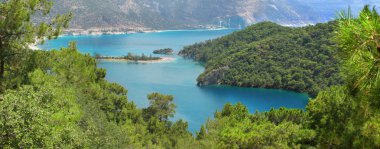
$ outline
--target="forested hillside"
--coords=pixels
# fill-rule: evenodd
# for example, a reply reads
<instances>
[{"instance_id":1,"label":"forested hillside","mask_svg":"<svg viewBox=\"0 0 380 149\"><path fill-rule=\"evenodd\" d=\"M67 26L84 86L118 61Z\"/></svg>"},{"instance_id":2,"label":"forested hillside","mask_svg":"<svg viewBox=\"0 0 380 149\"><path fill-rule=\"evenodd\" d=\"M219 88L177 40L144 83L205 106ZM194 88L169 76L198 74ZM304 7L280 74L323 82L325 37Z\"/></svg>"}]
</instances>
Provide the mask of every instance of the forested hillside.
<instances>
[{"instance_id":1,"label":"forested hillside","mask_svg":"<svg viewBox=\"0 0 380 149\"><path fill-rule=\"evenodd\" d=\"M37 24L32 23L30 19L34 13L49 12L50 6L45 0L10 0L5 2L1 0L0 9L0 64L0 148L187 148L313 148L380 148L380 113L379 108L380 74L380 50L379 25L380 17L375 9L371 10L367 5L358 18L354 18L348 14L344 14L337 22L338 27L335 35L338 48L338 54L342 62L339 66L344 84L322 90L316 98L311 100L306 110L299 110L280 108L264 112L249 113L247 108L239 103L235 105L227 104L222 110L215 113L214 119L209 119L195 136L187 131L187 122L181 120L175 121L170 121L176 107L173 103L173 96L154 93L148 95L149 106L142 109L136 107L134 103L129 101L127 97L127 90L116 83L111 83L104 79L107 71L97 67L97 61L88 54L79 53L74 42L67 47L51 51L34 51L29 49L28 45L37 39L56 38L67 25L70 15L63 15L56 17L54 21Z\"/></svg>"},{"instance_id":2,"label":"forested hillside","mask_svg":"<svg viewBox=\"0 0 380 149\"><path fill-rule=\"evenodd\" d=\"M179 54L186 57L199 61L206 62L206 71L198 77L198 85L222 84L247 87L256 87L285 89L300 92L305 92L315 96L320 90L330 86L342 83L341 79L338 74L339 70L338 68L339 62L336 56L337 49L336 45L332 40L334 30L336 27L336 22L332 22L299 28L284 27L271 22L262 22L254 25L242 30L218 39L208 41L185 47Z\"/></svg>"}]
</instances>

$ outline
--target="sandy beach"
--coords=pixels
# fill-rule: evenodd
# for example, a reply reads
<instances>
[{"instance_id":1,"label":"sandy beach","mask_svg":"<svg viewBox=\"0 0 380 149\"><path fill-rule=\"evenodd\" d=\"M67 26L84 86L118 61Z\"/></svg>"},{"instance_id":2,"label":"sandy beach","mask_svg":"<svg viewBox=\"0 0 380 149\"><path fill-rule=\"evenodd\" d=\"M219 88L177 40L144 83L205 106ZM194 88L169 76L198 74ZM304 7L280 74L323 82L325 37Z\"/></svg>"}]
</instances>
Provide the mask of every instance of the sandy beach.
<instances>
[{"instance_id":1,"label":"sandy beach","mask_svg":"<svg viewBox=\"0 0 380 149\"><path fill-rule=\"evenodd\" d=\"M37 44L31 44L27 47L29 47L29 49L34 50L39 50L41 49L37 47Z\"/></svg>"}]
</instances>

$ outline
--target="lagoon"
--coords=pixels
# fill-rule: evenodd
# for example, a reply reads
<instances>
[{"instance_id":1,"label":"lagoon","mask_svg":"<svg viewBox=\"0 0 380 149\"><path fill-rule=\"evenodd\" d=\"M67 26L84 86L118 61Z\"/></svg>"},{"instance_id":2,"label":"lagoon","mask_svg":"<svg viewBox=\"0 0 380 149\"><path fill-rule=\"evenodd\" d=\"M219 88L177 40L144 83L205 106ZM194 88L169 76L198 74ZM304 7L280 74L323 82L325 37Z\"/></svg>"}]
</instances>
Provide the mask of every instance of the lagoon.
<instances>
[{"instance_id":1,"label":"lagoon","mask_svg":"<svg viewBox=\"0 0 380 149\"><path fill-rule=\"evenodd\" d=\"M146 107L149 103L146 97L148 93L157 92L173 95L174 101L177 106L176 112L174 120L181 119L185 120L189 122L189 130L192 132L198 131L200 127L208 118L212 118L215 111L221 110L226 103L236 103L240 102L247 106L252 113L256 111L266 111L275 108L283 107L304 109L308 101L308 96L304 94L281 90L252 88L244 88L224 86L214 86L200 87L196 86L196 79L204 69L202 64L173 55L174 60L165 62L155 63L136 63L112 61L99 61L99 67L107 69L107 80L121 84L128 89L128 98L135 103L139 107ZM178 52L185 46L199 42L220 37L237 30L231 29L225 29L223 30L193 30L171 31L132 34L112 35L102 35L94 36L90 35L76 36L63 36L55 40L47 41L44 45L40 45L39 48L47 50L56 49L67 46L70 41L76 41L81 52L93 54L97 53L106 56L121 56L130 53L139 55L141 54L158 56L151 53L155 50L165 48L171 48Z\"/></svg>"}]
</instances>

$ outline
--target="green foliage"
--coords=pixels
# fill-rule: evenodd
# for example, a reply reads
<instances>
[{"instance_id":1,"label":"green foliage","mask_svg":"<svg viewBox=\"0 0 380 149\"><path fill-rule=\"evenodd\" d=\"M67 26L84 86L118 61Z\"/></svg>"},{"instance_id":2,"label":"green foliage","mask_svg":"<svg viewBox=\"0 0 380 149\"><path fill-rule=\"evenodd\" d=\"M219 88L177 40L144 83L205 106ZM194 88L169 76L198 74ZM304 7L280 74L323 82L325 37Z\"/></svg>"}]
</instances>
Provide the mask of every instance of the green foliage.
<instances>
[{"instance_id":1,"label":"green foliage","mask_svg":"<svg viewBox=\"0 0 380 149\"><path fill-rule=\"evenodd\" d=\"M352 138L357 136L351 129L355 129L352 122L358 120L348 118L358 111L353 110L356 106L354 105L352 97L349 98L347 88L341 87L334 87L321 92L316 99L312 100L309 104L307 108L310 114L312 121L311 126L318 131L318 142L328 148L336 148L343 145L352 143L353 140L347 138L351 137Z\"/></svg>"},{"instance_id":2,"label":"green foliage","mask_svg":"<svg viewBox=\"0 0 380 149\"><path fill-rule=\"evenodd\" d=\"M178 148L182 146L189 146L194 139L189 131L188 133L188 123L182 120L179 120L175 122L169 121L169 118L172 118L174 115L176 106L173 102L173 96L169 95L165 95L157 93L153 93L148 95L148 99L150 103L149 107L143 109L142 113L142 117L147 121L147 130L149 133L148 137L151 137L152 143L168 148Z\"/></svg>"},{"instance_id":3,"label":"green foliage","mask_svg":"<svg viewBox=\"0 0 380 149\"><path fill-rule=\"evenodd\" d=\"M84 141L82 137L83 134L80 129L76 124L79 120L81 116L80 106L76 104L75 91L71 88L66 88L54 83L57 82L56 78L43 74L41 70L36 70L31 76L35 85L33 86L25 86L16 91L7 91L4 96L4 98L0 103L0 112L1 116L0 121L0 145L4 147L21 148L55 148L70 147L68 148L82 147Z\"/></svg>"},{"instance_id":4,"label":"green foliage","mask_svg":"<svg viewBox=\"0 0 380 149\"><path fill-rule=\"evenodd\" d=\"M120 60L137 61L145 61L160 60L161 58L159 57L147 56L144 54L140 55L142 56L136 55L131 54L133 53L127 53L129 54L125 56L115 57L106 56L102 56L99 54L95 54L95 58L98 59L103 59Z\"/></svg>"},{"instance_id":5,"label":"green foliage","mask_svg":"<svg viewBox=\"0 0 380 149\"><path fill-rule=\"evenodd\" d=\"M356 90L371 90L371 88L375 89L379 88L380 72L380 42L380 24L380 17L375 8L371 10L369 6L365 6L357 19L353 18L349 12L346 16L343 12L341 15L342 17L339 22L340 27L336 39L339 43L343 50L342 50L341 54L345 61L343 69L343 72L348 74L346 75L346 79L351 87Z\"/></svg>"},{"instance_id":6,"label":"green foliage","mask_svg":"<svg viewBox=\"0 0 380 149\"><path fill-rule=\"evenodd\" d=\"M68 21L71 17L71 14L65 15L58 15L53 19L49 22L43 22L37 24L31 21L31 17L36 14L40 14L47 15L50 11L52 4L49 0L9 0L5 1L1 1L0 4L0 73L0 92L4 91L5 88L4 81L14 76L5 75L5 71L13 65L21 65L15 61L16 55L21 54L30 44L34 44L38 41L42 41L46 38L49 39L56 38L62 30L64 28L68 27Z\"/></svg>"},{"instance_id":7,"label":"green foliage","mask_svg":"<svg viewBox=\"0 0 380 149\"><path fill-rule=\"evenodd\" d=\"M84 55L78 52L75 43L71 43L68 48L50 51L30 51L27 45L40 41L57 37L61 31L63 27L67 27L67 21L71 15L62 15L58 16L50 22L42 22L38 24L31 23L31 17L42 13L46 15L49 11L52 3L47 0L10 0L0 2L0 38L1 86L0 93L6 90L5 94L0 94L0 147L5 148L139 148L145 147L158 148L174 148L179 145L186 146L193 140L192 136L187 130L188 126L187 122L179 121L173 123L167 119L174 115L175 107L172 96L154 94L149 97L153 104L153 111L152 115L144 113L150 120L143 120L143 110L137 108L133 102L129 102L127 98L127 90L115 83L110 83L105 80L106 70L97 68L96 60L87 54ZM167 103L168 109L162 110L160 106Z\"/></svg>"},{"instance_id":8,"label":"green foliage","mask_svg":"<svg viewBox=\"0 0 380 149\"><path fill-rule=\"evenodd\" d=\"M379 35L380 27L379 22L380 18L375 9L370 10L369 6L365 6L358 18L353 18L350 13L341 13L342 18L339 21L339 28L336 39L341 47L342 51L340 51L342 57L344 61L342 68L342 72L347 83L344 86L334 87L321 92L315 100L311 101L307 108L310 114L312 122L310 126L318 132L318 145L322 148L379 148L380 142L378 135L380 134L379 125L379 102L380 80L379 75L380 71L379 58L380 60Z\"/></svg>"},{"instance_id":9,"label":"green foliage","mask_svg":"<svg viewBox=\"0 0 380 149\"><path fill-rule=\"evenodd\" d=\"M156 54L162 54L169 55L173 54L174 50L170 48L163 48L165 49L154 50L153 53Z\"/></svg>"},{"instance_id":10,"label":"green foliage","mask_svg":"<svg viewBox=\"0 0 380 149\"><path fill-rule=\"evenodd\" d=\"M105 80L106 70L97 68L96 60L88 54L78 53L75 43L71 43L68 48L50 51L28 51L26 45L35 41L34 37L40 38L57 36L67 17L57 17L52 26L44 25L36 26L30 23L30 17L37 12L47 13L51 4L48 0L10 0L0 2L0 40L0 60L5 79L1 79L0 106L0 148L310 148L380 148L380 112L379 108L380 75L379 16L375 9L370 10L367 5L357 18L343 14L341 19L337 21L339 26L335 40L339 43L343 63L341 71L345 84L341 86L327 87L341 82L336 70L337 60L331 57L335 52L334 44L331 40L334 23L322 24L301 28L286 28L270 23L264 23L253 26L244 31L212 41L187 48L181 53L199 60L208 61L206 73L212 72L226 82L231 77L244 86L253 82L265 87L278 87L310 92L312 93L324 88L315 99L310 101L307 111L283 108L250 114L246 106L239 103L235 105L228 104L220 111L215 113L214 119L207 121L194 138L188 130L188 123L182 120L174 121L169 120L175 115L175 105L173 96L154 93L148 95L149 107L140 110L133 102L128 101L126 89L119 85ZM252 74L260 74L249 79L244 78Z\"/></svg>"},{"instance_id":11,"label":"green foliage","mask_svg":"<svg viewBox=\"0 0 380 149\"><path fill-rule=\"evenodd\" d=\"M311 142L316 135L314 131L306 128L304 126L307 119L307 114L300 110L291 110L283 108L277 110L273 109L269 112L250 114L245 106L240 103L236 105L227 104L221 112L215 112L215 120L209 120L206 124L206 128L202 127L200 133L198 133L197 139L207 148L298 148L307 146L306 142Z\"/></svg>"},{"instance_id":12,"label":"green foliage","mask_svg":"<svg viewBox=\"0 0 380 149\"><path fill-rule=\"evenodd\" d=\"M269 22L263 22L249 27L241 31L239 31L218 39L212 40L186 47L179 54L199 61L206 62L206 70L198 78L199 85L220 84L249 87L277 88L309 93L310 95L315 96L320 90L333 85L341 84L342 80L338 74L339 70L338 67L339 63L335 56L337 52L336 44L332 41L333 33L336 27L336 23L334 22L299 28L293 28L285 27Z\"/></svg>"},{"instance_id":13,"label":"green foliage","mask_svg":"<svg viewBox=\"0 0 380 149\"><path fill-rule=\"evenodd\" d=\"M73 42L69 47L51 51L31 51L32 55L39 58L26 60L34 67L25 70L31 70L26 74L18 74L17 78L26 78L18 90L8 90L0 100L0 145L9 148L123 148L127 147L136 148L148 147L159 148L178 148L179 145L188 146L194 138L187 130L189 124L181 120L174 122L167 120L175 114L175 106L172 102L174 97L155 93L148 96L152 104L148 109L153 113L147 113L137 108L133 102L129 102L127 98L127 90L115 83L110 83L105 80L105 70L97 68L95 59L88 55L79 54ZM150 118L143 120L143 115Z\"/></svg>"},{"instance_id":14,"label":"green foliage","mask_svg":"<svg viewBox=\"0 0 380 149\"><path fill-rule=\"evenodd\" d=\"M148 95L148 99L150 102L150 106L147 108L143 110L143 114L146 115L151 116L147 118L149 118L153 116L157 118L161 121L167 121L169 117L173 117L175 112L176 105L173 102L173 96L169 95L164 95L157 93L153 93Z\"/></svg>"},{"instance_id":15,"label":"green foliage","mask_svg":"<svg viewBox=\"0 0 380 149\"><path fill-rule=\"evenodd\" d=\"M200 132L197 133L196 139L199 140L205 139L205 137L207 133L204 126L202 125L200 129Z\"/></svg>"}]
</instances>

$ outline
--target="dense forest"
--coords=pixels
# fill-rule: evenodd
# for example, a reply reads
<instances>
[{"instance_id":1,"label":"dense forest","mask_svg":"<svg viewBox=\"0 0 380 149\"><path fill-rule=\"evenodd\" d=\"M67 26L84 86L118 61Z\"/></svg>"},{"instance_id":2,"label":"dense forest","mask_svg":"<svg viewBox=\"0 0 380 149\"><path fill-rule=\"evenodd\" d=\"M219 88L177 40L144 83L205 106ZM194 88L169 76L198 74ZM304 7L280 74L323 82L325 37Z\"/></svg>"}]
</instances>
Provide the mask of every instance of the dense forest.
<instances>
[{"instance_id":1,"label":"dense forest","mask_svg":"<svg viewBox=\"0 0 380 149\"><path fill-rule=\"evenodd\" d=\"M376 10L365 7L358 18L354 18L348 13L342 13L340 18L337 22L337 30L334 40L339 48L338 54L342 62L339 66L344 84L324 89L316 98L311 100L305 111L301 110L281 108L263 112L249 113L247 108L241 104L232 105L228 103L222 110L215 113L214 119L208 120L194 136L187 130L188 124L184 120L170 121L175 112L174 97L157 93L147 95L150 105L142 110L127 98L127 90L116 83L111 83L104 79L106 75L106 70L98 68L96 60L88 54L79 53L74 42L67 47L51 51L32 51L27 46L37 40L56 38L62 30L66 27L71 15L59 15L50 22L35 24L30 21L31 16L36 13L48 14L51 4L47 0L10 0L0 3L0 71L0 148L380 148L380 100L380 82L379 47L380 17Z\"/></svg>"},{"instance_id":2,"label":"dense forest","mask_svg":"<svg viewBox=\"0 0 380 149\"><path fill-rule=\"evenodd\" d=\"M155 54L159 54L170 55L174 53L174 50L170 48L165 48L163 49L154 50L153 53Z\"/></svg>"},{"instance_id":3,"label":"dense forest","mask_svg":"<svg viewBox=\"0 0 380 149\"><path fill-rule=\"evenodd\" d=\"M339 78L338 70L339 60L335 57L337 52L336 44L332 41L333 33L336 27L336 22L332 22L305 27L297 28L284 27L270 22L264 22L248 27L248 28L220 38L185 47L179 54L186 57L199 61L206 62L206 71L198 77L198 85L222 84L246 87L255 87L284 89L308 93L314 97L320 90L333 85L341 84L343 80Z\"/></svg>"}]
</instances>

